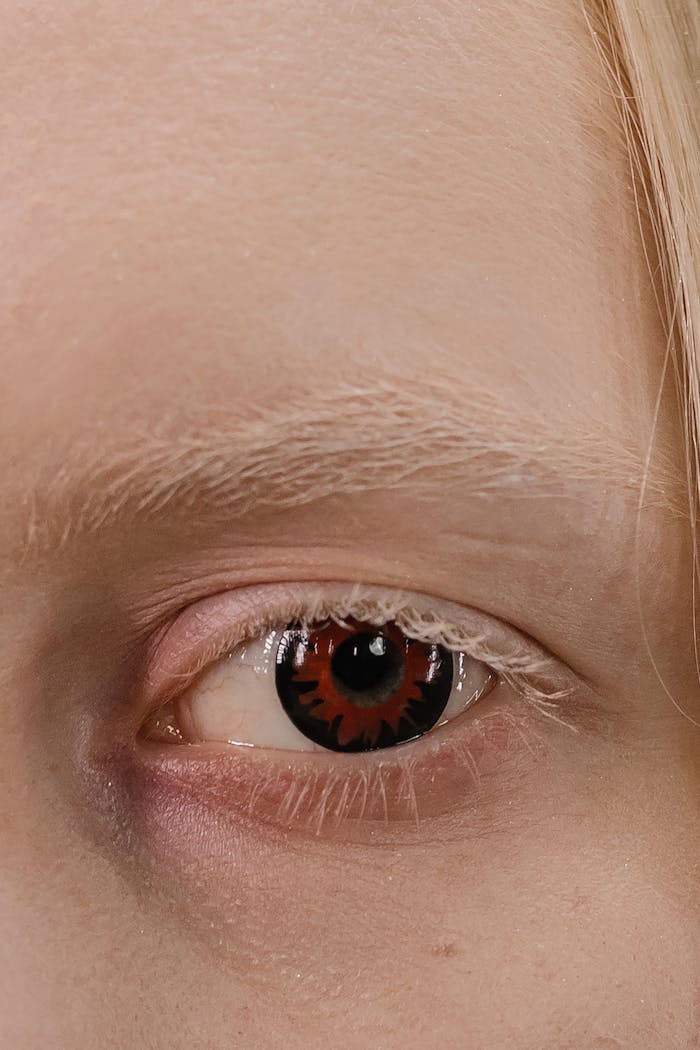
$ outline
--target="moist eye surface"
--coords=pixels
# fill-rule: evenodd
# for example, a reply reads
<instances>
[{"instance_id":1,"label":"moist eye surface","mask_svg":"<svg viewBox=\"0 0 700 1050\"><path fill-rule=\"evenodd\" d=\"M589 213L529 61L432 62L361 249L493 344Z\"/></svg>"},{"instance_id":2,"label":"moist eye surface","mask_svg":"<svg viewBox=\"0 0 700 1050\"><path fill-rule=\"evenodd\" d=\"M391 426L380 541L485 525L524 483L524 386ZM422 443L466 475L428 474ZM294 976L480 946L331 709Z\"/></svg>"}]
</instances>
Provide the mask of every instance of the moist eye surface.
<instances>
[{"instance_id":1,"label":"moist eye surface","mask_svg":"<svg viewBox=\"0 0 700 1050\"><path fill-rule=\"evenodd\" d=\"M399 745L410 745L460 716L498 686L511 680L518 695L525 695L523 659L531 669L536 664L527 644L479 613L423 594L333 583L268 585L220 593L187 607L163 636L146 675L149 691L139 737L165 743L201 745L225 744L268 751L271 762L288 763L291 752L387 752L393 762Z\"/></svg>"},{"instance_id":2,"label":"moist eye surface","mask_svg":"<svg viewBox=\"0 0 700 1050\"><path fill-rule=\"evenodd\" d=\"M453 655L442 646L409 638L394 623L379 627L349 619L344 625L333 622L317 628L290 625L282 634L276 653L275 682L278 697L289 718L304 735L321 746L330 750L357 752L391 747L422 735L436 724L447 706L453 684Z\"/></svg>"}]
</instances>

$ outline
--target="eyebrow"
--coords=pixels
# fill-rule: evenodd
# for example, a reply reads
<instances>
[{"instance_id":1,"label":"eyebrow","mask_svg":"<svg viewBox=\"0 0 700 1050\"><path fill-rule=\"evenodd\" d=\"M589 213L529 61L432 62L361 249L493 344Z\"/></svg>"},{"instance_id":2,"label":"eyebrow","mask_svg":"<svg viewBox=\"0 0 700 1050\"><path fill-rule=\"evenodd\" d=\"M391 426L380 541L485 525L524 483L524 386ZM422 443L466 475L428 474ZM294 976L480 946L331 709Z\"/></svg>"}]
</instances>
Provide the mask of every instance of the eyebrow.
<instances>
[{"instance_id":1,"label":"eyebrow","mask_svg":"<svg viewBox=\"0 0 700 1050\"><path fill-rule=\"evenodd\" d=\"M343 385L321 395L316 392L267 408L240 407L240 418L232 418L236 406L205 410L203 418L163 417L156 423L132 421L123 441L101 444L90 438L74 441L57 467L35 481L26 492L22 559L56 550L117 525L124 528L186 514L208 522L241 520L257 511L284 511L332 496L391 491L431 497L459 484L468 498L499 496L538 498L564 496L579 484L611 485L638 492L643 468L641 455L600 434L572 428L576 440L562 438L541 415L473 389L464 398L448 383L379 380L364 387Z\"/></svg>"}]
</instances>

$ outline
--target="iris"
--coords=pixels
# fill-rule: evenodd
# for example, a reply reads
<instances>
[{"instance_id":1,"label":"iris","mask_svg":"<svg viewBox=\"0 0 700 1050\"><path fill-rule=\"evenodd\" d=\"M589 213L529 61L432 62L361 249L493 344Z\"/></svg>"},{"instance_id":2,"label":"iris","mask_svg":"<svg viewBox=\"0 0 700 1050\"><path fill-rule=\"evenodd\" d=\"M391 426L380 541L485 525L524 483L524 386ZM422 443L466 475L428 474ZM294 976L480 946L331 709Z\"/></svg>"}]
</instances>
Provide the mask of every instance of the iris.
<instances>
[{"instance_id":1,"label":"iris","mask_svg":"<svg viewBox=\"0 0 700 1050\"><path fill-rule=\"evenodd\" d=\"M342 625L334 622L311 628L296 624L289 625L283 633L276 652L275 679L277 694L288 717L305 736L326 749L355 752L391 747L422 735L438 722L449 700L453 679L453 654L442 646L409 638L394 623L378 627L350 619Z\"/></svg>"}]
</instances>

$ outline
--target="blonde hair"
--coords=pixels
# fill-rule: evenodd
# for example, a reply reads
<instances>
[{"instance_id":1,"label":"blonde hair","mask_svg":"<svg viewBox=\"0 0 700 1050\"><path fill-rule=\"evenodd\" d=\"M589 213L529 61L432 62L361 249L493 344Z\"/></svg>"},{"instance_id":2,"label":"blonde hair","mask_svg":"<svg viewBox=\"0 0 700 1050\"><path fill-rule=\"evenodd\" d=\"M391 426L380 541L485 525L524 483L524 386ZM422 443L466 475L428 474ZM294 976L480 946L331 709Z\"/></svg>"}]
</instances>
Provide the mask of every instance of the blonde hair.
<instances>
[{"instance_id":1,"label":"blonde hair","mask_svg":"<svg viewBox=\"0 0 700 1050\"><path fill-rule=\"evenodd\" d=\"M644 214L644 231L651 230L652 243L648 245L648 255L668 334L666 365L674 369L682 406L691 527L696 538L700 484L700 3L696 0L584 0L586 13L614 87L633 168L640 215ZM694 584L698 578L697 549L694 558Z\"/></svg>"}]
</instances>

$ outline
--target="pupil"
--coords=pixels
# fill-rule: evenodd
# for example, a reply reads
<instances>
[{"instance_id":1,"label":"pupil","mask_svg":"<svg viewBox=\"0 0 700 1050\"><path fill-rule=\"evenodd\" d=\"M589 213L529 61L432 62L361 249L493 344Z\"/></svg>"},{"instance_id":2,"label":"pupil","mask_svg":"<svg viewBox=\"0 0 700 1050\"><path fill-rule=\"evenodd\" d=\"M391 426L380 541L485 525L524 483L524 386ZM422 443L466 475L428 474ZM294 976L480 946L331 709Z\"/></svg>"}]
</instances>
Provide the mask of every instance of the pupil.
<instances>
[{"instance_id":1,"label":"pupil","mask_svg":"<svg viewBox=\"0 0 700 1050\"><path fill-rule=\"evenodd\" d=\"M384 636L373 633L359 633L347 639L338 646L331 660L331 671L336 688L348 699L361 705L383 703L399 688L404 676L403 657L397 646Z\"/></svg>"}]
</instances>

